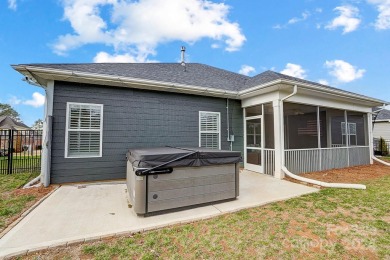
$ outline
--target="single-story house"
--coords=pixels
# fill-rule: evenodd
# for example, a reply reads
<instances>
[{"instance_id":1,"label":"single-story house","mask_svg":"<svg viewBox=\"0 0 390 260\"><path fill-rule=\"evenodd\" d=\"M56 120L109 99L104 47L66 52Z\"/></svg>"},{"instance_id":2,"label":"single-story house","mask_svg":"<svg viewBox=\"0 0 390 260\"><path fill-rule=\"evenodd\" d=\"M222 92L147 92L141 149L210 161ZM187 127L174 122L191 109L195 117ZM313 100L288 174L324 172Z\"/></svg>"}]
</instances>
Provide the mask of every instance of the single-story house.
<instances>
[{"instance_id":1,"label":"single-story house","mask_svg":"<svg viewBox=\"0 0 390 260\"><path fill-rule=\"evenodd\" d=\"M22 152L25 146L29 149L33 148L41 144L41 140L37 138L38 136L32 132L30 128L22 122L17 121L16 119L10 116L0 116L0 149L1 155L8 154L9 144L9 140L14 140L13 141L13 150L16 152ZM10 130L13 130L11 139L10 138ZM29 137L33 134L35 138Z\"/></svg>"},{"instance_id":2,"label":"single-story house","mask_svg":"<svg viewBox=\"0 0 390 260\"><path fill-rule=\"evenodd\" d=\"M390 142L390 110L378 108L377 107L374 111L373 122L373 137L376 139L382 138L387 141Z\"/></svg>"},{"instance_id":3,"label":"single-story house","mask_svg":"<svg viewBox=\"0 0 390 260\"><path fill-rule=\"evenodd\" d=\"M372 163L372 108L388 102L271 71L267 71L252 77L197 63L94 63L90 64L27 64L13 65L13 68L25 76L28 82L44 87L46 94L42 172L44 184L114 179L125 178L126 153L129 148L167 146L191 147L195 146L242 151L244 168L283 179L282 166L297 174L304 172L338 168Z\"/></svg>"},{"instance_id":4,"label":"single-story house","mask_svg":"<svg viewBox=\"0 0 390 260\"><path fill-rule=\"evenodd\" d=\"M21 122L19 122L13 118L9 116L0 116L0 131L3 130L32 130L28 126Z\"/></svg>"},{"instance_id":5,"label":"single-story house","mask_svg":"<svg viewBox=\"0 0 390 260\"><path fill-rule=\"evenodd\" d=\"M373 129L374 147L374 151L378 153L379 154L383 154L385 148L388 154L390 150L390 110L385 109L378 107L377 107L373 109L374 113L373 118ZM386 149L387 146L387 151Z\"/></svg>"}]
</instances>

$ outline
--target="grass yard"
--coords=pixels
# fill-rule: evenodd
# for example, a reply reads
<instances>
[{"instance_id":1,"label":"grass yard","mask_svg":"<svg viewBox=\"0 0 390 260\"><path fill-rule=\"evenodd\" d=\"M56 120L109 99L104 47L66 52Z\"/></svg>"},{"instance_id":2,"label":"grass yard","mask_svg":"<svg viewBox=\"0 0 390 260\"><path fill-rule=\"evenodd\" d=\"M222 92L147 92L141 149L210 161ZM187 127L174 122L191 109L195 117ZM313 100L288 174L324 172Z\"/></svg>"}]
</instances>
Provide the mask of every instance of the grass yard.
<instances>
[{"instance_id":1,"label":"grass yard","mask_svg":"<svg viewBox=\"0 0 390 260\"><path fill-rule=\"evenodd\" d=\"M152 259L160 258L165 259L220 259L224 258L235 259L342 259L390 259L390 167L382 167L383 175L362 182L367 185L368 190L334 189L322 189L320 192L285 201L221 216L208 220L200 221L193 223L174 226L126 237L113 238L102 241L48 250L24 257L28 259Z\"/></svg>"},{"instance_id":2,"label":"grass yard","mask_svg":"<svg viewBox=\"0 0 390 260\"><path fill-rule=\"evenodd\" d=\"M30 207L40 198L47 194L51 189L51 188L44 189L44 188L19 189L22 186L32 179L39 175L38 173L30 174L32 173L17 173L19 174L5 175L0 175L0 232L3 230L11 223L19 217L21 213Z\"/></svg>"}]
</instances>

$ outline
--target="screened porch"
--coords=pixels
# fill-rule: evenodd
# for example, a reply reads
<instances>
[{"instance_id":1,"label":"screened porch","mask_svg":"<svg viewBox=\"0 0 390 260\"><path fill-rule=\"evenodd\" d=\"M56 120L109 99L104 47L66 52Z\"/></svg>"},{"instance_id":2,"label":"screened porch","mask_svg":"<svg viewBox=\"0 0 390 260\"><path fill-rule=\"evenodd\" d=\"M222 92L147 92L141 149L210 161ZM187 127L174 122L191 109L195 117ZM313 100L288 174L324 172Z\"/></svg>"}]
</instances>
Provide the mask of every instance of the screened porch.
<instances>
[{"instance_id":1,"label":"screened porch","mask_svg":"<svg viewBox=\"0 0 390 260\"><path fill-rule=\"evenodd\" d=\"M341 168L359 165L370 164L370 155L367 113L287 102L280 106L276 101L247 107L244 109L245 137L244 163L246 169L274 176L275 170L279 164L284 166L293 173L297 174L301 173Z\"/></svg>"},{"instance_id":2,"label":"screened porch","mask_svg":"<svg viewBox=\"0 0 390 260\"><path fill-rule=\"evenodd\" d=\"M319 171L368 164L370 163L370 153L368 133L368 122L366 113L314 106L285 102L283 106L284 148L284 165L293 173L297 174L306 172Z\"/></svg>"}]
</instances>

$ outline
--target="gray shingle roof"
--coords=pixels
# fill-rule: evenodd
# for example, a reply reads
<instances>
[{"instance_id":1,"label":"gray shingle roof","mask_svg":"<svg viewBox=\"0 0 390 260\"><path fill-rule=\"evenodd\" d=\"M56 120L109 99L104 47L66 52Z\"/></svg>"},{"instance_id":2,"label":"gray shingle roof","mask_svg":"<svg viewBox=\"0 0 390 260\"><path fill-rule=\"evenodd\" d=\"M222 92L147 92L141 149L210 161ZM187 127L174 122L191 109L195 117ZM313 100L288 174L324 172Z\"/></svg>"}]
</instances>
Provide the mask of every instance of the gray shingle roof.
<instances>
[{"instance_id":1,"label":"gray shingle roof","mask_svg":"<svg viewBox=\"0 0 390 260\"><path fill-rule=\"evenodd\" d=\"M185 72L183 66L179 63L89 63L87 64L28 64L28 66L32 66L44 68L74 71L107 75L159 81L173 83L205 87L227 90L238 91L245 83L249 77L236 73L206 65L197 63L187 63Z\"/></svg>"},{"instance_id":2,"label":"gray shingle roof","mask_svg":"<svg viewBox=\"0 0 390 260\"><path fill-rule=\"evenodd\" d=\"M0 116L0 129L2 129L9 130L7 129L16 130L30 130L30 128L28 126L21 122L18 122L12 118L8 116Z\"/></svg>"},{"instance_id":3,"label":"gray shingle roof","mask_svg":"<svg viewBox=\"0 0 390 260\"><path fill-rule=\"evenodd\" d=\"M180 63L90 63L68 64L39 64L21 64L17 66L31 66L49 69L53 69L76 72L92 73L104 75L133 78L138 79L159 81L167 83L180 84L231 91L240 91L266 83L277 80L289 80L341 91L351 94L355 93L335 88L329 86L306 80L289 76L269 70L252 77L247 76L199 63L186 63L186 71ZM366 96L360 95L367 98Z\"/></svg>"},{"instance_id":4,"label":"gray shingle roof","mask_svg":"<svg viewBox=\"0 0 390 260\"><path fill-rule=\"evenodd\" d=\"M376 117L376 119L374 115L375 121L380 120L390 120L390 110L384 109L380 111L379 112ZM382 108L377 107L373 109L374 112Z\"/></svg>"}]
</instances>

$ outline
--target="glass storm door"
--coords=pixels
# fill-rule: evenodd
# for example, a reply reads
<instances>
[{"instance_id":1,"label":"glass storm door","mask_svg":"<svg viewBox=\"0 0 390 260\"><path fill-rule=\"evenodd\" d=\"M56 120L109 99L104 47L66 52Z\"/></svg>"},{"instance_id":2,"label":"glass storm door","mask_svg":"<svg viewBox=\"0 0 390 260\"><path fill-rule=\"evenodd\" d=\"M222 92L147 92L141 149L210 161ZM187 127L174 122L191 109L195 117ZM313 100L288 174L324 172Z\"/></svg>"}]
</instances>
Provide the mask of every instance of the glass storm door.
<instances>
[{"instance_id":1,"label":"glass storm door","mask_svg":"<svg viewBox=\"0 0 390 260\"><path fill-rule=\"evenodd\" d=\"M245 149L245 168L249 170L259 172L263 172L262 165L262 125L262 116L253 116L245 119L246 126L245 127L246 144Z\"/></svg>"}]
</instances>

